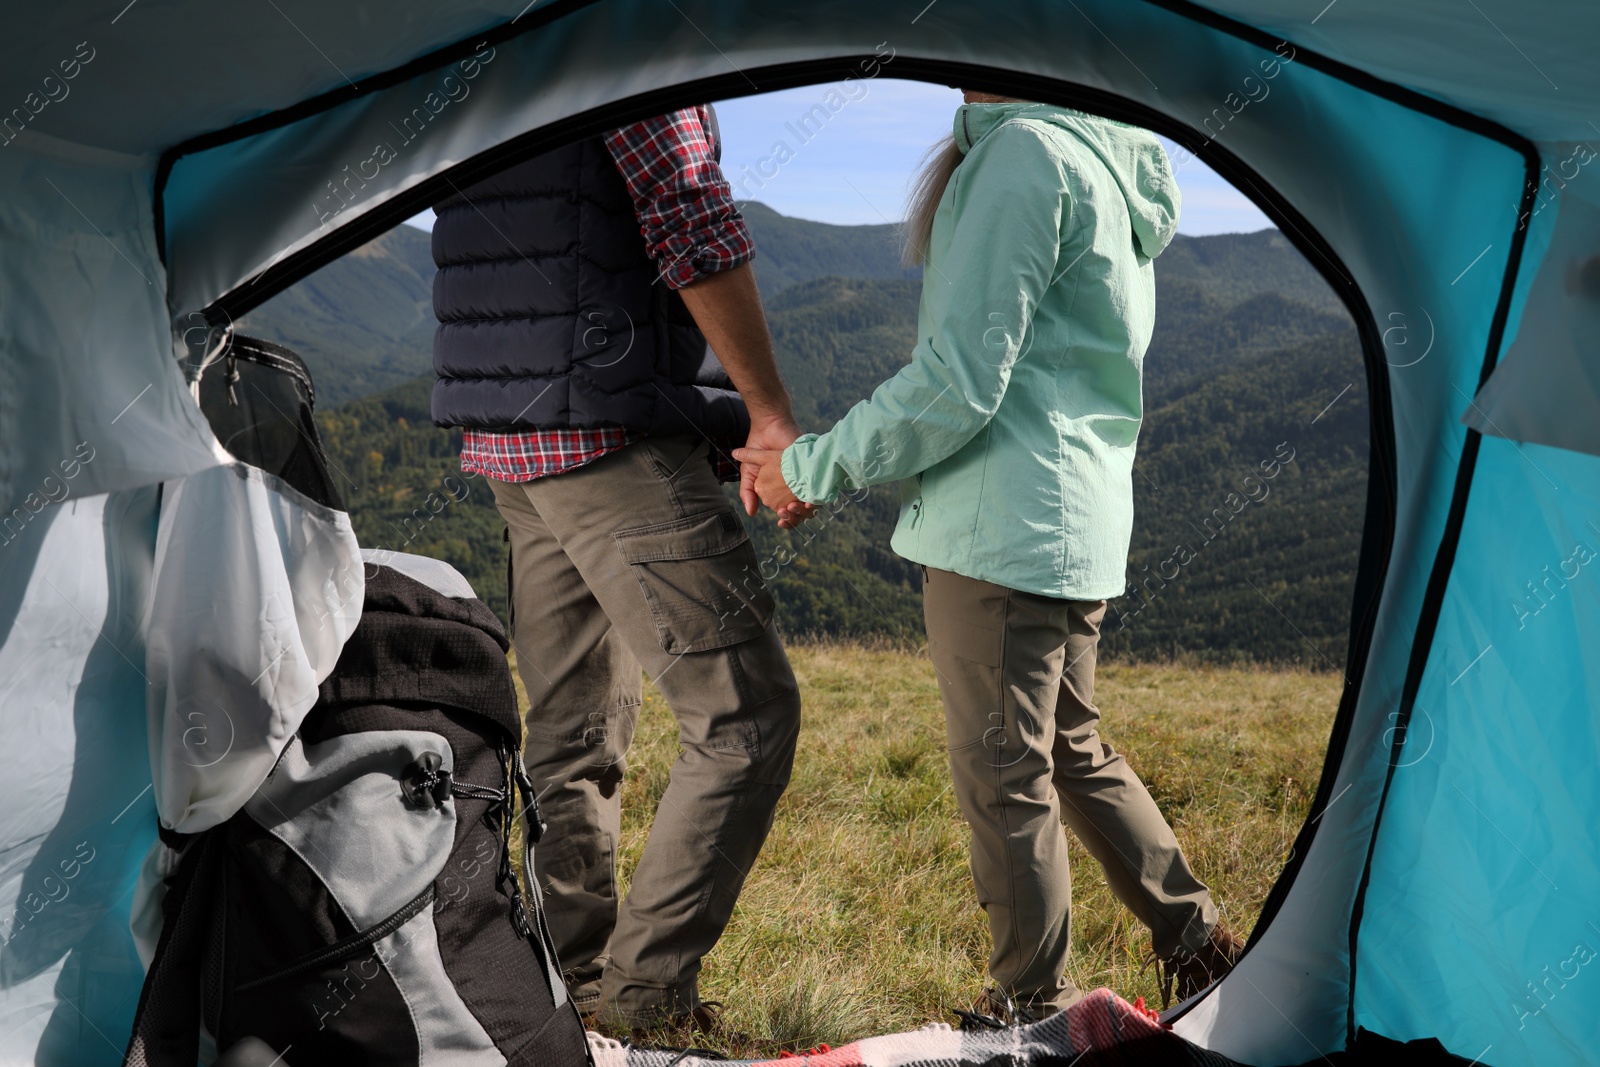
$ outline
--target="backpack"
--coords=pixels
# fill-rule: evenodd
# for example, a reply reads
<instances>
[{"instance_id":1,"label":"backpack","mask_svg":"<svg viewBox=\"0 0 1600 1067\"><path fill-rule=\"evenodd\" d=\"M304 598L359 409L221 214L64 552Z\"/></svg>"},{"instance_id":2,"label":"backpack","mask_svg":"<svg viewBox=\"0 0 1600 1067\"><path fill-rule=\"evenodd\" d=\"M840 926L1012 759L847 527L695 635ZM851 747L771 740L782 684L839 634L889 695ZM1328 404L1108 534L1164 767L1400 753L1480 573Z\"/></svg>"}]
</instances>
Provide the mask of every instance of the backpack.
<instances>
[{"instance_id":1,"label":"backpack","mask_svg":"<svg viewBox=\"0 0 1600 1067\"><path fill-rule=\"evenodd\" d=\"M439 560L367 550L363 615L312 706L260 788L230 820L195 835L161 831L163 844L181 854L162 899L163 927L145 981L124 1063L141 1067L193 1067L198 1062L285 1067L356 1064L575 1067L590 1062L584 1029L563 984L535 885L525 895L512 854L520 823L522 871L532 872L532 849L544 830L521 759L519 716L502 626L459 573ZM219 439L238 458L273 474L319 503L342 509L312 417L314 394L305 364L288 348L230 334L199 368L194 392Z\"/></svg>"},{"instance_id":2,"label":"backpack","mask_svg":"<svg viewBox=\"0 0 1600 1067\"><path fill-rule=\"evenodd\" d=\"M262 1042L285 1065L431 1063L575 1067L588 1061L585 1033L564 987L536 893L523 895L512 858L513 825L523 811L524 870L543 828L519 755L517 707L499 621L449 565L419 557L370 552L362 619L314 705L269 776L241 812L211 830L167 843L184 851L163 903L165 925L143 991L125 1064L192 1067L200 1056L200 1022L220 1050Z\"/></svg>"}]
</instances>

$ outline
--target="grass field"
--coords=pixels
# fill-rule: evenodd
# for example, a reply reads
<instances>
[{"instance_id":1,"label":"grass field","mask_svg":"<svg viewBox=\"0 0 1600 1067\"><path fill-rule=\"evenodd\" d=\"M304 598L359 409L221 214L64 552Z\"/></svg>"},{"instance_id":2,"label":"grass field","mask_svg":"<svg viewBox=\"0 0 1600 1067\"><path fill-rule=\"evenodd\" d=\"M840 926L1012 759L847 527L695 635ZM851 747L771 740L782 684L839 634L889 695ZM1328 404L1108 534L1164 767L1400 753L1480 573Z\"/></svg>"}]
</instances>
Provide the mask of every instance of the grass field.
<instances>
[{"instance_id":1,"label":"grass field","mask_svg":"<svg viewBox=\"0 0 1600 1067\"><path fill-rule=\"evenodd\" d=\"M724 938L704 963L702 997L723 1002L727 1029L754 1040L724 1042L729 1053L772 1052L952 1020L952 1008L967 1008L983 988L989 936L969 878L966 829L951 795L936 681L927 658L907 651L840 644L791 645L791 658L802 688L804 722L794 776ZM1338 674L1107 663L1096 678L1104 739L1126 755L1173 825L1192 863L1235 932L1247 935L1309 809L1342 681ZM1070 834L1074 877L1071 977L1083 990L1103 986L1159 1004L1154 970L1140 974L1150 936L1109 892L1098 867ZM625 785L621 876L627 883L677 751L675 725L661 695L648 685Z\"/></svg>"}]
</instances>

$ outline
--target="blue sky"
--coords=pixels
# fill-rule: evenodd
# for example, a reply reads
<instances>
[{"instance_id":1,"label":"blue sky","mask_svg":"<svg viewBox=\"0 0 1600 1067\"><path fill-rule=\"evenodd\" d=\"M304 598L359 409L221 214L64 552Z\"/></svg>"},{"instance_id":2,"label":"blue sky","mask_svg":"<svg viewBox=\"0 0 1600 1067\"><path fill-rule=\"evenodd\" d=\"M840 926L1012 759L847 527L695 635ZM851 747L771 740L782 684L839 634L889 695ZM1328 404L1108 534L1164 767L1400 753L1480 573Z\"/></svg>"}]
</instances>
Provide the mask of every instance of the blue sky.
<instances>
[{"instance_id":1,"label":"blue sky","mask_svg":"<svg viewBox=\"0 0 1600 1067\"><path fill-rule=\"evenodd\" d=\"M960 95L956 90L918 82L881 78L854 82L845 88L824 84L726 101L716 105L723 138L723 168L739 199L756 199L787 215L837 224L897 222L902 216L908 181L929 146L948 132ZM1261 230L1272 224L1249 200L1193 157L1176 172L1183 197L1180 232L1193 235ZM433 214L426 212L411 223L430 228ZM804 127L800 120L809 113L816 116Z\"/></svg>"}]
</instances>

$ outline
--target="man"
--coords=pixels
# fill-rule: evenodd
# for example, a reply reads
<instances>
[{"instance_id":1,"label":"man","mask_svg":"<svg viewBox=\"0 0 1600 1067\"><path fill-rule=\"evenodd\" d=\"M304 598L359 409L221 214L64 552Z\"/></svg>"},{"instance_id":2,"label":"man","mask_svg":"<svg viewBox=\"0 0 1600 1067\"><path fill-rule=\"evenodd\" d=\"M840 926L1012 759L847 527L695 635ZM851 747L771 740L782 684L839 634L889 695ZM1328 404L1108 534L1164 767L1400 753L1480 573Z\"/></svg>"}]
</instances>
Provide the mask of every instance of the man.
<instances>
[{"instance_id":1,"label":"man","mask_svg":"<svg viewBox=\"0 0 1600 1067\"><path fill-rule=\"evenodd\" d=\"M770 621L772 605L742 523L718 486L736 470L727 453L742 439L781 449L798 435L754 282L751 240L718 166L714 117L708 107L694 107L591 137L513 167L439 204L433 236L436 317L434 421L463 428L462 470L486 476L508 528L514 644L532 707L526 719L526 758L549 830L534 863L568 986L581 1013L616 1028L711 1024L696 987L701 960L720 937L789 778L799 719L797 685ZM678 720L681 748L626 900L618 904L615 868L624 762L641 701L641 667L655 680Z\"/></svg>"}]
</instances>

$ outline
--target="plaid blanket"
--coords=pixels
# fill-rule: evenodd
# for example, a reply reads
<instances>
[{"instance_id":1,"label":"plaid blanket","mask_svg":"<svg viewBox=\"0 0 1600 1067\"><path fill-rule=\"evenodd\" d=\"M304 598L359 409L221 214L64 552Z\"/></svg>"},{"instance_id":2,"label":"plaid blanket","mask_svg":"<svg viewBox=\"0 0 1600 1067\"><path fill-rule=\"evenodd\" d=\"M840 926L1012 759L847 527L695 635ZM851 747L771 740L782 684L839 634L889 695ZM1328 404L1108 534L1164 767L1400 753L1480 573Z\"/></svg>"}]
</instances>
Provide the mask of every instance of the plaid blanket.
<instances>
[{"instance_id":1,"label":"plaid blanket","mask_svg":"<svg viewBox=\"0 0 1600 1067\"><path fill-rule=\"evenodd\" d=\"M915 1031L864 1039L835 1049L767 1061L738 1061L785 1067L984 1067L1002 1064L1009 1067L1235 1067L1235 1062L1182 1040L1139 1008L1106 989L1095 990L1065 1011L1032 1025L993 1030L956 1030L944 1024L934 1024ZM730 1062L693 1050L681 1051L639 1048L590 1034L590 1045L596 1067L734 1067Z\"/></svg>"}]
</instances>

